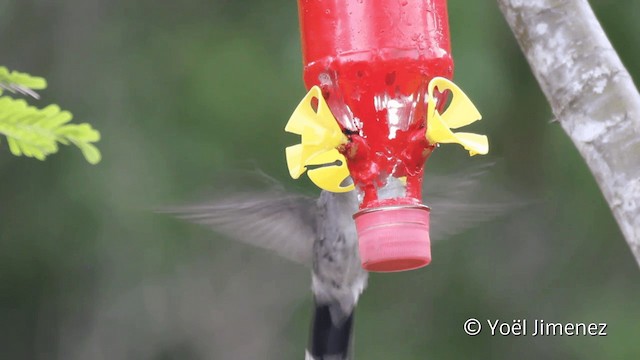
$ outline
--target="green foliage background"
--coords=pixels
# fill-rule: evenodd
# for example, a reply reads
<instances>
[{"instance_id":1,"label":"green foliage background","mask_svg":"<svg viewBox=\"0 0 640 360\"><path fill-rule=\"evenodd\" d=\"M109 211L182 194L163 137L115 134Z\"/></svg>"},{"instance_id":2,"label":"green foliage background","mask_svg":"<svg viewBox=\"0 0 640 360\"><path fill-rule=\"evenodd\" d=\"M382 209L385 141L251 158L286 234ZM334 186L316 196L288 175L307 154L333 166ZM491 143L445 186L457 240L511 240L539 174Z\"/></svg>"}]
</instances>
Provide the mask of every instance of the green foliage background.
<instances>
[{"instance_id":1,"label":"green foliage background","mask_svg":"<svg viewBox=\"0 0 640 360\"><path fill-rule=\"evenodd\" d=\"M296 140L283 132L285 122L304 93L295 2L282 0L260 1L187 0L180 2L156 1L66 0L62 1L0 0L0 64L47 78L49 87L38 104L60 103L100 130L103 160L97 167L86 164L78 151L65 148L45 162L11 156L4 141L0 150L0 359L301 359L305 347L311 307L307 270L263 252L230 242L205 230L151 213L154 206L182 201L243 180L221 180L219 175L230 169L258 167L297 191L317 192L307 180L288 180L282 149ZM448 1L457 81L484 115L475 129L490 136L491 156L501 161L491 180L539 203L434 246L432 265L423 270L391 275L373 275L356 316L356 353L359 359L540 359L633 359L640 355L639 271L590 173L553 117L494 1ZM461 325L468 318L512 320L517 319L609 323L608 337L492 337L485 333L475 337L464 336ZM634 79L640 78L640 2L633 0L597 0L592 5ZM488 159L467 159L459 149L442 149L430 159L428 171L447 172L451 162L467 165Z\"/></svg>"}]
</instances>

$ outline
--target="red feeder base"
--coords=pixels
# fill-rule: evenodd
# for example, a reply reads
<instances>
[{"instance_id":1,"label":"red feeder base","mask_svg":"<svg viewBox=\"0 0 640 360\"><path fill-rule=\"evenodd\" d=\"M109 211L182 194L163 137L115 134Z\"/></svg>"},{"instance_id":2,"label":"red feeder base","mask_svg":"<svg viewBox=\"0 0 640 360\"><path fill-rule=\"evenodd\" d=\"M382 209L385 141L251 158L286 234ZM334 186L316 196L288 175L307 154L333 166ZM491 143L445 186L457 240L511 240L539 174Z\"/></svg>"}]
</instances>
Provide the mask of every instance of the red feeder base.
<instances>
[{"instance_id":1,"label":"red feeder base","mask_svg":"<svg viewBox=\"0 0 640 360\"><path fill-rule=\"evenodd\" d=\"M411 206L396 206L362 210L354 215L355 222L359 240L359 248L362 265L365 270L373 272L395 272L416 269L428 265L431 260L429 229L429 207L422 205L413 205Z\"/></svg>"}]
</instances>

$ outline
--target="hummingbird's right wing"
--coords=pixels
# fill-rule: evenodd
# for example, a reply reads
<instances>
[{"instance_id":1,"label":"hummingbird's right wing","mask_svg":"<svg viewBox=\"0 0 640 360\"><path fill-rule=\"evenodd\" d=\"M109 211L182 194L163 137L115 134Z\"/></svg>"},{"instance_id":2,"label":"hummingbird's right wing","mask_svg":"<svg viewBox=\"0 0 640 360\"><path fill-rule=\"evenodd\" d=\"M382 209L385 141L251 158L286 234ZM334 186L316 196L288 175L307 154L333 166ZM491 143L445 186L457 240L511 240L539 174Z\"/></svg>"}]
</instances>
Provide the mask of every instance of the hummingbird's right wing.
<instances>
[{"instance_id":1,"label":"hummingbird's right wing","mask_svg":"<svg viewBox=\"0 0 640 360\"><path fill-rule=\"evenodd\" d=\"M161 209L160 212L167 213L190 222L207 226L219 233L237 241L276 252L281 256L295 262L310 266L315 230L316 200L303 195L288 193L283 190L273 189L269 191L243 193L228 195L207 203L167 208Z\"/></svg>"}]
</instances>

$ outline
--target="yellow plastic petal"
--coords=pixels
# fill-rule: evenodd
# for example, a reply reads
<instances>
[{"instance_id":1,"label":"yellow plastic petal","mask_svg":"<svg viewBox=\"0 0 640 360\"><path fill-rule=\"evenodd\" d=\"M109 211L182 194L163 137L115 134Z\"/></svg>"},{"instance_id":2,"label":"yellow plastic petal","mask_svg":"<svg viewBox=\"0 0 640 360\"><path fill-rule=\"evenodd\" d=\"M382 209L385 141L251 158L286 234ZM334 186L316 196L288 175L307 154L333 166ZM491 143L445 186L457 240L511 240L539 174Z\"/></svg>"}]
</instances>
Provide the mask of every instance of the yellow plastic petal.
<instances>
[{"instance_id":1,"label":"yellow plastic petal","mask_svg":"<svg viewBox=\"0 0 640 360\"><path fill-rule=\"evenodd\" d=\"M309 165L309 159L322 154L328 150L324 147L316 146L305 146L302 144L297 144L287 147L285 150L287 164L291 177L295 179L299 178L303 174L306 169L306 165Z\"/></svg>"},{"instance_id":2,"label":"yellow plastic petal","mask_svg":"<svg viewBox=\"0 0 640 360\"><path fill-rule=\"evenodd\" d=\"M320 145L329 148L333 148L347 142L346 138L323 97L319 87L313 86L294 111L284 130L291 133L302 135L302 145ZM314 98L317 102L316 110L314 110L313 103Z\"/></svg>"},{"instance_id":3,"label":"yellow plastic petal","mask_svg":"<svg viewBox=\"0 0 640 360\"><path fill-rule=\"evenodd\" d=\"M302 159L302 144L295 144L297 145L290 146L285 149L286 159L290 175L293 179L297 179L303 174L306 169L303 164Z\"/></svg>"},{"instance_id":4,"label":"yellow plastic petal","mask_svg":"<svg viewBox=\"0 0 640 360\"><path fill-rule=\"evenodd\" d=\"M326 165L308 171L308 175L313 182L322 189L335 192L345 192L354 189L353 185L347 186L340 185L349 175L345 157L337 151L337 147L347 142L347 137L342 133L341 129L323 97L319 87L314 86L307 94L296 108L286 126L285 131L301 135L301 144L294 145L286 148L287 165L292 178L297 179L306 171L308 165ZM317 107L312 103L317 100Z\"/></svg>"},{"instance_id":5,"label":"yellow plastic petal","mask_svg":"<svg viewBox=\"0 0 640 360\"><path fill-rule=\"evenodd\" d=\"M484 154L488 154L488 138L483 135L461 132L455 133L450 130L451 128L455 129L472 123L482 118L477 109L466 95L459 87L449 80L441 77L436 77L429 83L428 88L427 131L426 136L430 143L456 143L462 145L471 155ZM451 102L445 111L441 115L436 108L436 100L433 94L435 88L442 92L449 90L452 94L452 98Z\"/></svg>"},{"instance_id":6,"label":"yellow plastic petal","mask_svg":"<svg viewBox=\"0 0 640 360\"><path fill-rule=\"evenodd\" d=\"M336 164L334 165L328 165L314 169L308 170L307 174L314 184L325 190L338 193L341 192L347 192L354 189L354 185L350 184L346 186L340 186L350 175L346 164L346 160L343 155L339 153L337 149L332 149L332 150L325 152L320 155L316 156L309 160L308 165L315 165Z\"/></svg>"},{"instance_id":7,"label":"yellow plastic petal","mask_svg":"<svg viewBox=\"0 0 640 360\"><path fill-rule=\"evenodd\" d=\"M462 145L467 150L468 150L471 156L479 154L483 155L488 153L488 139L485 135L481 135L472 133L459 132L455 133L448 128L439 114L436 112L429 120L427 134L427 139L432 143L456 143Z\"/></svg>"},{"instance_id":8,"label":"yellow plastic petal","mask_svg":"<svg viewBox=\"0 0 640 360\"><path fill-rule=\"evenodd\" d=\"M488 154L489 148L488 139L486 135L475 134L475 133L458 132L454 134L458 139L458 141L465 149L469 151L470 156L479 155L477 154L484 155Z\"/></svg>"},{"instance_id":9,"label":"yellow plastic petal","mask_svg":"<svg viewBox=\"0 0 640 360\"><path fill-rule=\"evenodd\" d=\"M428 86L429 104L429 114L431 115L435 109L435 100L433 94L434 89L437 88L441 92L448 90L452 95L451 102L445 111L440 115L445 123L450 128L456 129L460 127L468 125L482 118L482 116L465 93L456 85L448 79L441 77L435 77L430 82Z\"/></svg>"}]
</instances>

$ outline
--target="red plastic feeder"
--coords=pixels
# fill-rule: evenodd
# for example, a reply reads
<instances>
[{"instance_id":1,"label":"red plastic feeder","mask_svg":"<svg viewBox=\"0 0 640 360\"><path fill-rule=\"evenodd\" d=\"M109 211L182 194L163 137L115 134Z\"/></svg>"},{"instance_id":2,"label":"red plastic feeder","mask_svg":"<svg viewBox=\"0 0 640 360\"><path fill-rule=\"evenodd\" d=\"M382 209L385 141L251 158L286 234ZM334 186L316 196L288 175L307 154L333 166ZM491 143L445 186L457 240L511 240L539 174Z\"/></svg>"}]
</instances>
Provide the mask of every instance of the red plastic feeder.
<instances>
[{"instance_id":1,"label":"red plastic feeder","mask_svg":"<svg viewBox=\"0 0 640 360\"><path fill-rule=\"evenodd\" d=\"M366 270L384 272L409 270L427 265L431 261L429 230L429 208L421 203L424 164L434 148L426 139L427 84L436 76L452 78L453 62L451 55L446 0L298 0L301 29L305 84L308 88L319 85L331 110L350 141L339 150L344 156L360 198L360 211L354 215L359 238L359 248L363 266ZM437 104L444 105L445 96L441 95Z\"/></svg>"}]
</instances>

